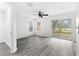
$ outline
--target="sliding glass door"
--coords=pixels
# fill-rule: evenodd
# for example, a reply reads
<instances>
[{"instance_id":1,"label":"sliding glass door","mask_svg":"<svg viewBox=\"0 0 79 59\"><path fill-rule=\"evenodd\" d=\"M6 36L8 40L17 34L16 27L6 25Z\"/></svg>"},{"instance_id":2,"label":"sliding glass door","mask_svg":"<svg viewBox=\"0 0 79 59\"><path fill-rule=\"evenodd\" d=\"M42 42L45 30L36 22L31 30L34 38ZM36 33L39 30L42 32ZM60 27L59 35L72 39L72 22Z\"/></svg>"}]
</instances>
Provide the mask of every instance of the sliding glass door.
<instances>
[{"instance_id":1,"label":"sliding glass door","mask_svg":"<svg viewBox=\"0 0 79 59\"><path fill-rule=\"evenodd\" d=\"M71 40L71 29L72 31L71 26L71 19L63 19L61 20L53 20L52 23L52 33L53 35L51 36L58 38L64 39Z\"/></svg>"}]
</instances>

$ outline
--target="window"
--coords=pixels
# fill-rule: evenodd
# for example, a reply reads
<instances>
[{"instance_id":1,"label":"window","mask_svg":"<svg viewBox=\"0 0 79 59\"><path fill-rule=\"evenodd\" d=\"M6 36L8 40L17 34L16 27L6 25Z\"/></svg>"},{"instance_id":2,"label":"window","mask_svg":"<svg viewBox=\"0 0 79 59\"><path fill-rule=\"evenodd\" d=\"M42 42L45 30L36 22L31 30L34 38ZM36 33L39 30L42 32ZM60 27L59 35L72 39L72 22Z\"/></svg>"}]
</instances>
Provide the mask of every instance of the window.
<instances>
[{"instance_id":1,"label":"window","mask_svg":"<svg viewBox=\"0 0 79 59\"><path fill-rule=\"evenodd\" d=\"M37 31L40 31L41 29L41 22L37 22Z\"/></svg>"},{"instance_id":2,"label":"window","mask_svg":"<svg viewBox=\"0 0 79 59\"><path fill-rule=\"evenodd\" d=\"M64 19L60 20L53 20L52 23L52 31L53 29L52 33L53 31L53 37L63 38L66 39L71 40L71 19Z\"/></svg>"},{"instance_id":3,"label":"window","mask_svg":"<svg viewBox=\"0 0 79 59\"><path fill-rule=\"evenodd\" d=\"M30 32L33 31L33 24L30 20L29 25L29 30Z\"/></svg>"}]
</instances>

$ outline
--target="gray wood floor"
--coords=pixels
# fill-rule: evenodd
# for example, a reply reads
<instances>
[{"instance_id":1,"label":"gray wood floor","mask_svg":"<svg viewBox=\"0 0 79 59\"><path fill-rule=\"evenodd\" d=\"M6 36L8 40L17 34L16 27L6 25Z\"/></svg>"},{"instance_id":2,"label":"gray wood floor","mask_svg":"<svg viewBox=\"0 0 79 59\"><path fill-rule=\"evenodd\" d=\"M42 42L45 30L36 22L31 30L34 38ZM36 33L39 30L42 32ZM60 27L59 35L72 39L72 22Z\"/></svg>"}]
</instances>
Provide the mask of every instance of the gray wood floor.
<instances>
[{"instance_id":1,"label":"gray wood floor","mask_svg":"<svg viewBox=\"0 0 79 59\"><path fill-rule=\"evenodd\" d=\"M18 45L17 48L18 46L18 50L13 54L10 53L10 50L8 46L4 43L0 43L0 56L74 56L75 54L74 55L73 45L72 41L69 41L60 39L50 38L52 39L43 37L37 36L32 36L30 37L18 39L18 43L17 41Z\"/></svg>"}]
</instances>

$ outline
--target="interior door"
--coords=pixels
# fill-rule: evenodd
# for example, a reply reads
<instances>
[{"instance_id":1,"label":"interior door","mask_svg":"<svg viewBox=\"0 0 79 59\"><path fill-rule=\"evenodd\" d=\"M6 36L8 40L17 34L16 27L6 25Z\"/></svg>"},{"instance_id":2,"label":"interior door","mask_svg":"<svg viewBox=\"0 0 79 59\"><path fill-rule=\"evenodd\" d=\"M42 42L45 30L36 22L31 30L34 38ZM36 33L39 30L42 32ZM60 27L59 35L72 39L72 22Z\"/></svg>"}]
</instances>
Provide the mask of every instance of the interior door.
<instances>
[{"instance_id":1,"label":"interior door","mask_svg":"<svg viewBox=\"0 0 79 59\"><path fill-rule=\"evenodd\" d=\"M0 29L1 33L0 36L1 34L1 38L2 42L5 42L11 49L11 33L10 35L11 29L11 19L9 19L9 17L7 9L3 10L1 10L0 15L0 19L1 23L0 21L1 25L1 31Z\"/></svg>"},{"instance_id":2,"label":"interior door","mask_svg":"<svg viewBox=\"0 0 79 59\"><path fill-rule=\"evenodd\" d=\"M0 42L1 42L5 41L3 39L3 26L4 28L3 23L4 21L2 15L2 11L0 9Z\"/></svg>"},{"instance_id":3,"label":"interior door","mask_svg":"<svg viewBox=\"0 0 79 59\"><path fill-rule=\"evenodd\" d=\"M10 48L11 52L12 53L16 52L17 48L17 44L16 35L16 20L14 14L15 13L14 10L15 9L13 9L8 5L5 3L0 3L0 41L5 42L8 46ZM14 16L14 17L13 18L13 16Z\"/></svg>"}]
</instances>

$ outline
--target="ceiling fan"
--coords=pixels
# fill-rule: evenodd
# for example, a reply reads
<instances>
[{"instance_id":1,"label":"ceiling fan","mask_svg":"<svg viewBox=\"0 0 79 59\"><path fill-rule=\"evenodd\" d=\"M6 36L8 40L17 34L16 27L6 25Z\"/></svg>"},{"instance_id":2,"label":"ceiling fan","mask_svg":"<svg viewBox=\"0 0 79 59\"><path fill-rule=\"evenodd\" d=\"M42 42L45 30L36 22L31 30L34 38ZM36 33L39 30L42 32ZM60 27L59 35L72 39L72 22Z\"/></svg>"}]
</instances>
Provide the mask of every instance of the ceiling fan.
<instances>
[{"instance_id":1,"label":"ceiling fan","mask_svg":"<svg viewBox=\"0 0 79 59\"><path fill-rule=\"evenodd\" d=\"M41 18L42 18L46 16L48 16L48 14L46 10L45 9L41 9L39 10L38 8L37 10L33 10L32 16L33 14L33 16L37 16Z\"/></svg>"},{"instance_id":2,"label":"ceiling fan","mask_svg":"<svg viewBox=\"0 0 79 59\"><path fill-rule=\"evenodd\" d=\"M38 11L38 16L42 18L45 16L48 16L48 14L41 11Z\"/></svg>"}]
</instances>

